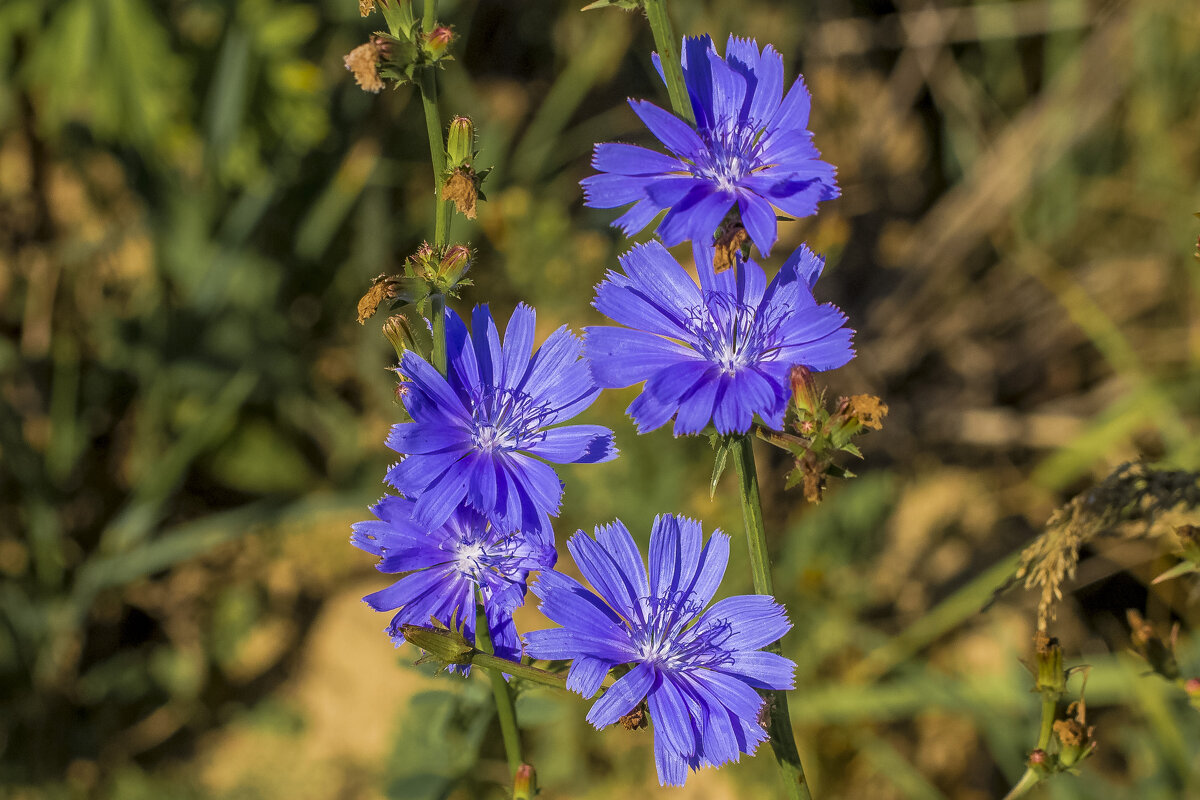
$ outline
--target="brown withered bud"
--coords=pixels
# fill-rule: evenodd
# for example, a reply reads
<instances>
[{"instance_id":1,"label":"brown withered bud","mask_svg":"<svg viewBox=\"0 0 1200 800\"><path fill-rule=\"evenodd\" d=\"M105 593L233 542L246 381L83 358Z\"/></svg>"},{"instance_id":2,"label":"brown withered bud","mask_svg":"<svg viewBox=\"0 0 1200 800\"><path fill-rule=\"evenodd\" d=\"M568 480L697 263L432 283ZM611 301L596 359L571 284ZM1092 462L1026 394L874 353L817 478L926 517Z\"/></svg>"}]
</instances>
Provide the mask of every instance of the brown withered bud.
<instances>
[{"instance_id":1,"label":"brown withered bud","mask_svg":"<svg viewBox=\"0 0 1200 800\"><path fill-rule=\"evenodd\" d=\"M1176 528L1175 532L1184 548L1200 546L1200 527L1189 524L1185 524Z\"/></svg>"},{"instance_id":2,"label":"brown withered bud","mask_svg":"<svg viewBox=\"0 0 1200 800\"><path fill-rule=\"evenodd\" d=\"M443 199L454 202L457 210L467 218L472 220L477 217L476 206L479 195L479 178L471 167L463 166L454 169L443 186Z\"/></svg>"},{"instance_id":3,"label":"brown withered bud","mask_svg":"<svg viewBox=\"0 0 1200 800\"><path fill-rule=\"evenodd\" d=\"M385 85L378 73L378 65L380 58L380 54L378 46L372 42L367 42L351 51L344 59L345 67L351 71L358 85L367 92L377 93L383 89Z\"/></svg>"},{"instance_id":4,"label":"brown withered bud","mask_svg":"<svg viewBox=\"0 0 1200 800\"><path fill-rule=\"evenodd\" d=\"M383 325L383 333L385 337L393 347L398 358L403 358L403 353L408 350L414 349L414 339L409 321L401 314L397 314L388 318Z\"/></svg>"},{"instance_id":5,"label":"brown withered bud","mask_svg":"<svg viewBox=\"0 0 1200 800\"><path fill-rule=\"evenodd\" d=\"M1079 721L1075 719L1068 719L1064 720L1056 720L1053 724L1053 730L1063 745L1070 747L1077 747L1083 744L1087 736L1087 732Z\"/></svg>"},{"instance_id":6,"label":"brown withered bud","mask_svg":"<svg viewBox=\"0 0 1200 800\"><path fill-rule=\"evenodd\" d=\"M862 394L840 399L839 413L857 420L863 427L878 430L882 428L882 421L888 412L888 406L877 396Z\"/></svg>"},{"instance_id":7,"label":"brown withered bud","mask_svg":"<svg viewBox=\"0 0 1200 800\"><path fill-rule=\"evenodd\" d=\"M359 0L359 6L360 16L365 17L369 15L374 9L376 5L376 0Z\"/></svg>"},{"instance_id":8,"label":"brown withered bud","mask_svg":"<svg viewBox=\"0 0 1200 800\"><path fill-rule=\"evenodd\" d=\"M393 278L385 274L381 274L374 278L370 287L358 302L357 307L357 320L359 324L363 324L374 315L384 300L395 297L395 282Z\"/></svg>"},{"instance_id":9,"label":"brown withered bud","mask_svg":"<svg viewBox=\"0 0 1200 800\"><path fill-rule=\"evenodd\" d=\"M747 231L741 225L737 225L720 235L715 244L714 259L714 271L719 273L736 265L736 255L744 244L749 238Z\"/></svg>"},{"instance_id":10,"label":"brown withered bud","mask_svg":"<svg viewBox=\"0 0 1200 800\"><path fill-rule=\"evenodd\" d=\"M647 708L645 700L631 711L618 719L619 723L627 730L637 730L645 728L647 724Z\"/></svg>"}]
</instances>

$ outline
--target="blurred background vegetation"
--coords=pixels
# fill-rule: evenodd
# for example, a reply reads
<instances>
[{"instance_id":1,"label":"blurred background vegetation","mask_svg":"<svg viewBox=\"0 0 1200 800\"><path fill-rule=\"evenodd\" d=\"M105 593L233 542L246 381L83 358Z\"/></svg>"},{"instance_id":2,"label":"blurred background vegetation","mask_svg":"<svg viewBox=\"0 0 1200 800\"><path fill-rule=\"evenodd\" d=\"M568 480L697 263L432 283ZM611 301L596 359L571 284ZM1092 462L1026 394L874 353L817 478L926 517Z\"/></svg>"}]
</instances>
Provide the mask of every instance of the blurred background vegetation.
<instances>
[{"instance_id":1,"label":"blurred background vegetation","mask_svg":"<svg viewBox=\"0 0 1200 800\"><path fill-rule=\"evenodd\" d=\"M381 316L359 328L354 304L375 274L396 269L432 226L431 177L419 101L410 87L369 96L354 85L341 58L384 22L360 17L352 0L5 0L0 5L0 696L0 795L17 798L501 798L505 771L484 685L410 668L415 652L394 650L360 597L389 581L347 543L349 524L365 517L392 455L381 442L398 412ZM786 462L759 448L780 593L796 624L784 647L799 665L793 715L819 797L981 800L1000 796L1019 775L1037 732L1037 699L1019 659L1029 657L1036 597L1014 588L980 612L1054 508L1132 457L1200 469L1200 273L1193 258L1200 206L1200 9L1193 0L811 0L674 0L679 33L738 33L773 43L810 84L817 144L840 171L842 197L805 222L785 226L776 261L805 239L831 261L818 295L842 305L858 330L858 359L828 378L831 394L878 393L892 408L884 431L865 439L861 478L835 486L815 509L781 488ZM477 222L456 218L453 237L480 250L467 304L487 300L502 317L521 299L537 306L541 331L596 322L591 288L627 244L606 225L613 214L582 209L579 186L594 141L645 138L624 97L666 98L651 70L646 22L616 9L579 13L580 1L442 0L440 17L455 27L457 59L442 74L443 113L472 115L490 174ZM1088 712L1102 746L1079 778L1061 777L1037 791L1051 798L1200 798L1200 713L1129 654L1128 607L1162 627L1180 621L1184 672L1200 673L1196 576L1147 586L1171 562L1158 542L1100 539L1088 546L1053 625L1071 663L1089 663ZM708 499L711 452L703 439L672 441L666 429L639 439L621 412L636 392L608 392L587 416L615 428L624 457L608 465L570 468L559 536L620 516L644 537L654 513L679 510L740 533L731 477ZM654 784L649 732L590 731L581 701L529 691L518 704L547 798L639 796ZM765 797L776 779L769 755L694 776L678 798ZM736 546L725 593L749 590L744 553ZM522 631L544 624L529 607L517 619Z\"/></svg>"}]
</instances>

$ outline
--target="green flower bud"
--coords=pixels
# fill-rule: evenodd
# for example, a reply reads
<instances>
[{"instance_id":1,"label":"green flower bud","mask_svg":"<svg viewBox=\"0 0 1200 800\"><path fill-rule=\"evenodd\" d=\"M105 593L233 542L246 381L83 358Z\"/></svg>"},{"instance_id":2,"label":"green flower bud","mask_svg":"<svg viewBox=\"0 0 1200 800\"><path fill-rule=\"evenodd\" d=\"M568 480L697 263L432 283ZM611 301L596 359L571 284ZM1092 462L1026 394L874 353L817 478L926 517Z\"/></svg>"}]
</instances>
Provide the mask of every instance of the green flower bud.
<instances>
[{"instance_id":1,"label":"green flower bud","mask_svg":"<svg viewBox=\"0 0 1200 800\"><path fill-rule=\"evenodd\" d=\"M474 153L474 130L472 121L467 117L458 116L452 119L449 127L447 147L448 157L448 167L453 170L461 166L471 167L473 161Z\"/></svg>"}]
</instances>

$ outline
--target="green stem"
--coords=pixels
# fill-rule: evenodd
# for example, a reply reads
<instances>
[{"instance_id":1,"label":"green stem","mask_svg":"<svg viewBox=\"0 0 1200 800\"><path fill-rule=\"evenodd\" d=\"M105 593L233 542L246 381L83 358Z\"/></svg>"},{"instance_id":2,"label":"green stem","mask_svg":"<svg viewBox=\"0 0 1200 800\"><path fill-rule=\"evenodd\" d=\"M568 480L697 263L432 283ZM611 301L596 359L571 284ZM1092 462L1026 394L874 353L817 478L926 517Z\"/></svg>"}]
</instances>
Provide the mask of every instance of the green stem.
<instances>
[{"instance_id":1,"label":"green stem","mask_svg":"<svg viewBox=\"0 0 1200 800\"><path fill-rule=\"evenodd\" d=\"M488 668L487 672L491 683L507 759L511 775L515 778L523 762L522 756L519 730L517 725L515 707L511 689L500 670ZM477 639L484 653L475 656L474 662L483 666L484 655L490 656L494 651L489 632L487 618L481 607L477 615Z\"/></svg>"},{"instance_id":2,"label":"green stem","mask_svg":"<svg viewBox=\"0 0 1200 800\"><path fill-rule=\"evenodd\" d=\"M1035 786L1041 781L1041 775L1031 768L1027 768L1025 772L1021 778L1005 796L1002 800L1014 800L1025 795Z\"/></svg>"},{"instance_id":3,"label":"green stem","mask_svg":"<svg viewBox=\"0 0 1200 800\"><path fill-rule=\"evenodd\" d=\"M447 373L447 358L445 324L445 296L440 293L435 293L430 297L431 305L432 338L433 342L432 359L433 365L444 377Z\"/></svg>"},{"instance_id":4,"label":"green stem","mask_svg":"<svg viewBox=\"0 0 1200 800\"><path fill-rule=\"evenodd\" d=\"M1044 750L1049 746L1053 730L1053 724L1056 718L1057 706L1057 700L1052 698L1043 698L1041 709L1041 725L1037 745L1037 749Z\"/></svg>"},{"instance_id":5,"label":"green stem","mask_svg":"<svg viewBox=\"0 0 1200 800\"><path fill-rule=\"evenodd\" d=\"M423 12L422 27L425 33L432 31L436 24L436 0L425 0Z\"/></svg>"},{"instance_id":6,"label":"green stem","mask_svg":"<svg viewBox=\"0 0 1200 800\"><path fill-rule=\"evenodd\" d=\"M434 243L435 250L440 254L448 243L450 219L449 206L442 198L442 185L446 170L446 147L438 105L436 79L433 67L424 67L419 70L417 82L422 100L430 148L431 162L434 175L435 197L435 220ZM430 3L426 5L427 15Z\"/></svg>"},{"instance_id":7,"label":"green stem","mask_svg":"<svg viewBox=\"0 0 1200 800\"><path fill-rule=\"evenodd\" d=\"M748 434L737 438L732 448L739 482L739 490L755 592L774 597L757 474L754 461L752 439ZM813 800L797 748L791 723L786 691L767 692L770 715L768 731L773 750L781 771L788 797L792 800ZM779 641L767 648L771 653L783 654Z\"/></svg>"},{"instance_id":8,"label":"green stem","mask_svg":"<svg viewBox=\"0 0 1200 800\"><path fill-rule=\"evenodd\" d=\"M695 123L690 101L684 80L678 48L678 40L674 34L666 8L665 0L644 0L644 7L651 29L666 81L669 96L675 113L691 124Z\"/></svg>"}]
</instances>

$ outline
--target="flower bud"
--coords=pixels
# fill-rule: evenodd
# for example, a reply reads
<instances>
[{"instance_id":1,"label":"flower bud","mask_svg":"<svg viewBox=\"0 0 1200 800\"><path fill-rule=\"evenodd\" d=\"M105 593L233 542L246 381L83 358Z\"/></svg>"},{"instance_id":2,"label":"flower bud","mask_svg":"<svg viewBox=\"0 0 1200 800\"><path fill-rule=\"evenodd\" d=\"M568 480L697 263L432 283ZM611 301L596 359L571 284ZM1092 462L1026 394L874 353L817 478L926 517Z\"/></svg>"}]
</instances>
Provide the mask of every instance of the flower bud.
<instances>
[{"instance_id":1,"label":"flower bud","mask_svg":"<svg viewBox=\"0 0 1200 800\"><path fill-rule=\"evenodd\" d=\"M404 638L444 664L470 664L475 650L460 634L450 630L426 628L410 624L402 625L402 633Z\"/></svg>"},{"instance_id":2,"label":"flower bud","mask_svg":"<svg viewBox=\"0 0 1200 800\"><path fill-rule=\"evenodd\" d=\"M514 777L513 792L513 800L533 800L537 792L536 773L531 764L523 763L518 768Z\"/></svg>"},{"instance_id":3,"label":"flower bud","mask_svg":"<svg viewBox=\"0 0 1200 800\"><path fill-rule=\"evenodd\" d=\"M1049 637L1044 631L1038 631L1035 637L1035 646L1037 662L1037 678L1035 688L1045 696L1057 698L1065 692L1066 684L1066 675L1063 665L1063 654L1057 638Z\"/></svg>"},{"instance_id":4,"label":"flower bud","mask_svg":"<svg viewBox=\"0 0 1200 800\"><path fill-rule=\"evenodd\" d=\"M383 334L392 345L399 359L402 359L405 351L415 349L415 342L408 319L401 314L396 314L386 320L383 327Z\"/></svg>"},{"instance_id":5,"label":"flower bud","mask_svg":"<svg viewBox=\"0 0 1200 800\"><path fill-rule=\"evenodd\" d=\"M449 127L447 144L448 162L447 166L452 169L462 166L471 167L474 155L474 129L472 121L467 117L458 116L452 119Z\"/></svg>"},{"instance_id":6,"label":"flower bud","mask_svg":"<svg viewBox=\"0 0 1200 800\"><path fill-rule=\"evenodd\" d=\"M807 367L800 365L791 367L790 380L794 403L803 416L813 416L821 405L820 396L811 372Z\"/></svg>"},{"instance_id":7,"label":"flower bud","mask_svg":"<svg viewBox=\"0 0 1200 800\"><path fill-rule=\"evenodd\" d=\"M1048 760L1048 755L1044 750L1039 748L1032 751L1029 756L1028 761L1029 765L1033 767L1043 766Z\"/></svg>"},{"instance_id":8,"label":"flower bud","mask_svg":"<svg viewBox=\"0 0 1200 800\"><path fill-rule=\"evenodd\" d=\"M437 273L440 283L449 286L457 283L470 267L471 261L471 254L470 249L462 245L456 245L447 249L439 264Z\"/></svg>"},{"instance_id":9,"label":"flower bud","mask_svg":"<svg viewBox=\"0 0 1200 800\"><path fill-rule=\"evenodd\" d=\"M454 38L453 33L449 27L443 26L438 26L425 36L424 50L435 60L443 57Z\"/></svg>"}]
</instances>

